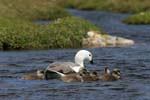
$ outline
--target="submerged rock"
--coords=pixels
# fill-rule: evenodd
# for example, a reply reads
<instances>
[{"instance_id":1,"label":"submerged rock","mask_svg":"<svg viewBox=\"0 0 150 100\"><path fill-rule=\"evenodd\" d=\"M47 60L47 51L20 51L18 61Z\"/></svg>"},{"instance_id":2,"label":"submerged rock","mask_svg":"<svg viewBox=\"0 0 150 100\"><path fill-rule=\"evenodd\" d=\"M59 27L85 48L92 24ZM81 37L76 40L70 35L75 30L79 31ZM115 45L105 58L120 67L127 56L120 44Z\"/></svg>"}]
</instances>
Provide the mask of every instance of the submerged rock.
<instances>
[{"instance_id":1,"label":"submerged rock","mask_svg":"<svg viewBox=\"0 0 150 100\"><path fill-rule=\"evenodd\" d=\"M87 37L85 38L83 38L83 42L82 43L83 47L100 47L115 46L130 45L134 45L132 44L136 43L132 40L127 39L120 37L108 35L99 33L100 32L94 31L91 31L87 32Z\"/></svg>"}]
</instances>

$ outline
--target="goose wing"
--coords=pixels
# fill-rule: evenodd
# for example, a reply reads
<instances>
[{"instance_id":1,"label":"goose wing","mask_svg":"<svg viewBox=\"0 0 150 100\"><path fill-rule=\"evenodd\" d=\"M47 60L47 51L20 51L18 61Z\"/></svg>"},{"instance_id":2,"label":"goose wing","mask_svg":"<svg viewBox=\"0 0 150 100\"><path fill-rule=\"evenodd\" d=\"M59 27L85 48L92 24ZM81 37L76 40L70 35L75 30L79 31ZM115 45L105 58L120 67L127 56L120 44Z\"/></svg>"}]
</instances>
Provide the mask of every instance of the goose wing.
<instances>
[{"instance_id":1,"label":"goose wing","mask_svg":"<svg viewBox=\"0 0 150 100\"><path fill-rule=\"evenodd\" d=\"M80 66L72 62L55 62L53 63L52 63L48 66L46 70L51 71L56 71L66 74L71 73L75 73L75 71L70 67L78 66Z\"/></svg>"}]
</instances>

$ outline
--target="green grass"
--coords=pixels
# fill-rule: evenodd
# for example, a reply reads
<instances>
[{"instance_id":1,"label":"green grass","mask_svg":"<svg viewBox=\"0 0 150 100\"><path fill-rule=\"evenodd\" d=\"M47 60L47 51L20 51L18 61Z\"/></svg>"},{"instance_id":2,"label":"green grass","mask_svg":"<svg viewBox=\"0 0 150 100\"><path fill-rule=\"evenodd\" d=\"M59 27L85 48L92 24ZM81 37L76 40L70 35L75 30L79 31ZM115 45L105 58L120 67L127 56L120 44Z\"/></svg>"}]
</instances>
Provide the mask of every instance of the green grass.
<instances>
[{"instance_id":1,"label":"green grass","mask_svg":"<svg viewBox=\"0 0 150 100\"><path fill-rule=\"evenodd\" d=\"M0 16L2 17L9 18L13 18L27 20L33 21L34 20L51 20L64 17L69 16L71 15L66 11L63 8L59 7L52 2L50 1L52 0L0 0Z\"/></svg>"},{"instance_id":2,"label":"green grass","mask_svg":"<svg viewBox=\"0 0 150 100\"><path fill-rule=\"evenodd\" d=\"M123 21L124 23L129 24L150 24L150 12L143 12L133 15L130 16L124 20Z\"/></svg>"},{"instance_id":3,"label":"green grass","mask_svg":"<svg viewBox=\"0 0 150 100\"><path fill-rule=\"evenodd\" d=\"M60 7L52 0L0 0L0 49L3 50L9 50L36 49L41 49L62 48L77 48L82 47L82 39L85 35L87 31L92 30L97 30L102 31L94 25L87 21L79 18L71 17L71 16L64 8ZM33 23L38 20L53 20L55 21L46 25L40 25Z\"/></svg>"},{"instance_id":4,"label":"green grass","mask_svg":"<svg viewBox=\"0 0 150 100\"><path fill-rule=\"evenodd\" d=\"M143 11L149 11L150 10L150 6L149 3L150 5L150 0L123 0L125 1L121 0L106 0L106 3L104 9L111 11L119 12L128 13L135 13Z\"/></svg>"},{"instance_id":5,"label":"green grass","mask_svg":"<svg viewBox=\"0 0 150 100\"><path fill-rule=\"evenodd\" d=\"M149 11L150 9L150 0L61 0L57 1L57 4L62 6L65 7L70 8L74 8L86 10L104 10L116 12L132 13L135 13L143 11Z\"/></svg>"},{"instance_id":6,"label":"green grass","mask_svg":"<svg viewBox=\"0 0 150 100\"><path fill-rule=\"evenodd\" d=\"M118 12L124 12L135 13L145 11L149 11L150 9L150 1L148 0L124 0L126 1L120 0L0 0L0 49L6 50L13 49L41 49L62 48L77 48L82 47L82 40L85 35L86 35L87 31L93 30L97 31L102 31L94 25L87 21L79 18L71 17L71 15L63 8L74 8L86 10L104 10ZM37 20L55 20L55 21L46 25L38 25L34 23ZM144 20L149 18L147 16ZM141 19L140 17L138 20Z\"/></svg>"},{"instance_id":7,"label":"green grass","mask_svg":"<svg viewBox=\"0 0 150 100\"><path fill-rule=\"evenodd\" d=\"M106 0L60 0L56 2L56 4L61 6L64 7L69 8L73 8L85 10L97 10L102 8L105 3Z\"/></svg>"},{"instance_id":8,"label":"green grass","mask_svg":"<svg viewBox=\"0 0 150 100\"><path fill-rule=\"evenodd\" d=\"M71 17L67 17L65 18L59 19L52 23L50 23L46 25L40 25L34 24L28 21L25 21L13 19L5 19L1 18L0 21L1 22L0 27L0 48L5 50L18 49L16 50L29 49L41 49L60 48L77 48L82 47L82 40L84 36L85 38L86 33L91 30L95 30L102 31L94 25L85 20L79 18Z\"/></svg>"},{"instance_id":9,"label":"green grass","mask_svg":"<svg viewBox=\"0 0 150 100\"><path fill-rule=\"evenodd\" d=\"M139 13L141 14L136 14L128 18L123 21L124 22L128 24L150 24L150 19L149 15L150 9L150 0L60 0L56 2L57 5L61 5L63 7L70 8L74 8L84 10L102 10L115 12L128 13ZM139 12L146 12L143 15Z\"/></svg>"}]
</instances>

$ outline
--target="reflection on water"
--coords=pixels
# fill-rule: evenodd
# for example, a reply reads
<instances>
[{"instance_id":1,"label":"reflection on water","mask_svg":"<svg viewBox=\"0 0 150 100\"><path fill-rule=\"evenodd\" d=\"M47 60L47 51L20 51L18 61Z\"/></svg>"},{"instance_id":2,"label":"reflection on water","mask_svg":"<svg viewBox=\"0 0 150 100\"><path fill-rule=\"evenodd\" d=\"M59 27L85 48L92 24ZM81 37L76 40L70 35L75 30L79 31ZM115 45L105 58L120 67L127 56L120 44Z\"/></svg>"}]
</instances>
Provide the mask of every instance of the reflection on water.
<instances>
[{"instance_id":1,"label":"reflection on water","mask_svg":"<svg viewBox=\"0 0 150 100\"><path fill-rule=\"evenodd\" d=\"M86 64L89 70L96 70L102 72L105 66L109 66L111 69L116 68L120 68L122 75L122 79L118 81L112 82L105 82L97 81L99 82L75 83L65 83L59 80L50 80L48 81L44 80L38 81L34 80L30 81L25 80L21 80L20 77L28 72L35 71L33 70L45 68L49 65L48 64L56 60L61 61L74 61L74 55L79 49L55 50L33 51L18 51L4 52L0 52L0 99L5 100L53 100L51 99L58 100L75 100L79 99L86 100L129 100L149 100L150 98L150 55L150 41L147 39L150 39L149 29L146 30L147 26L131 26L125 25L120 23L120 19L125 17L129 15L93 11L91 12L82 11L70 10L74 14L88 19L99 25L103 26L103 28L111 34L130 38L135 40L139 42L134 46L101 48L88 49L93 53L95 65L90 65L87 61ZM109 22L109 24L106 23Z\"/></svg>"}]
</instances>

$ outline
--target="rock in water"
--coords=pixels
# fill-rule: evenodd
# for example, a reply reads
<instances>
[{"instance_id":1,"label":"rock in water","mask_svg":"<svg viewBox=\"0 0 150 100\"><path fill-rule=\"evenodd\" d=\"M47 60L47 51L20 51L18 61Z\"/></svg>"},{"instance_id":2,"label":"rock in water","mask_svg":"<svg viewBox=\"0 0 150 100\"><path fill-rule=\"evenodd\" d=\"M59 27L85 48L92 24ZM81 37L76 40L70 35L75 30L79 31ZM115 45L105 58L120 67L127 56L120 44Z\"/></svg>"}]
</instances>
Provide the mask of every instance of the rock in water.
<instances>
[{"instance_id":1,"label":"rock in water","mask_svg":"<svg viewBox=\"0 0 150 100\"><path fill-rule=\"evenodd\" d=\"M94 31L91 31L87 32L87 38L83 38L83 44L82 42L83 47L103 47L114 46L118 46L133 45L135 42L132 40L127 39L120 37L114 36L103 34L98 33L100 32Z\"/></svg>"}]
</instances>

